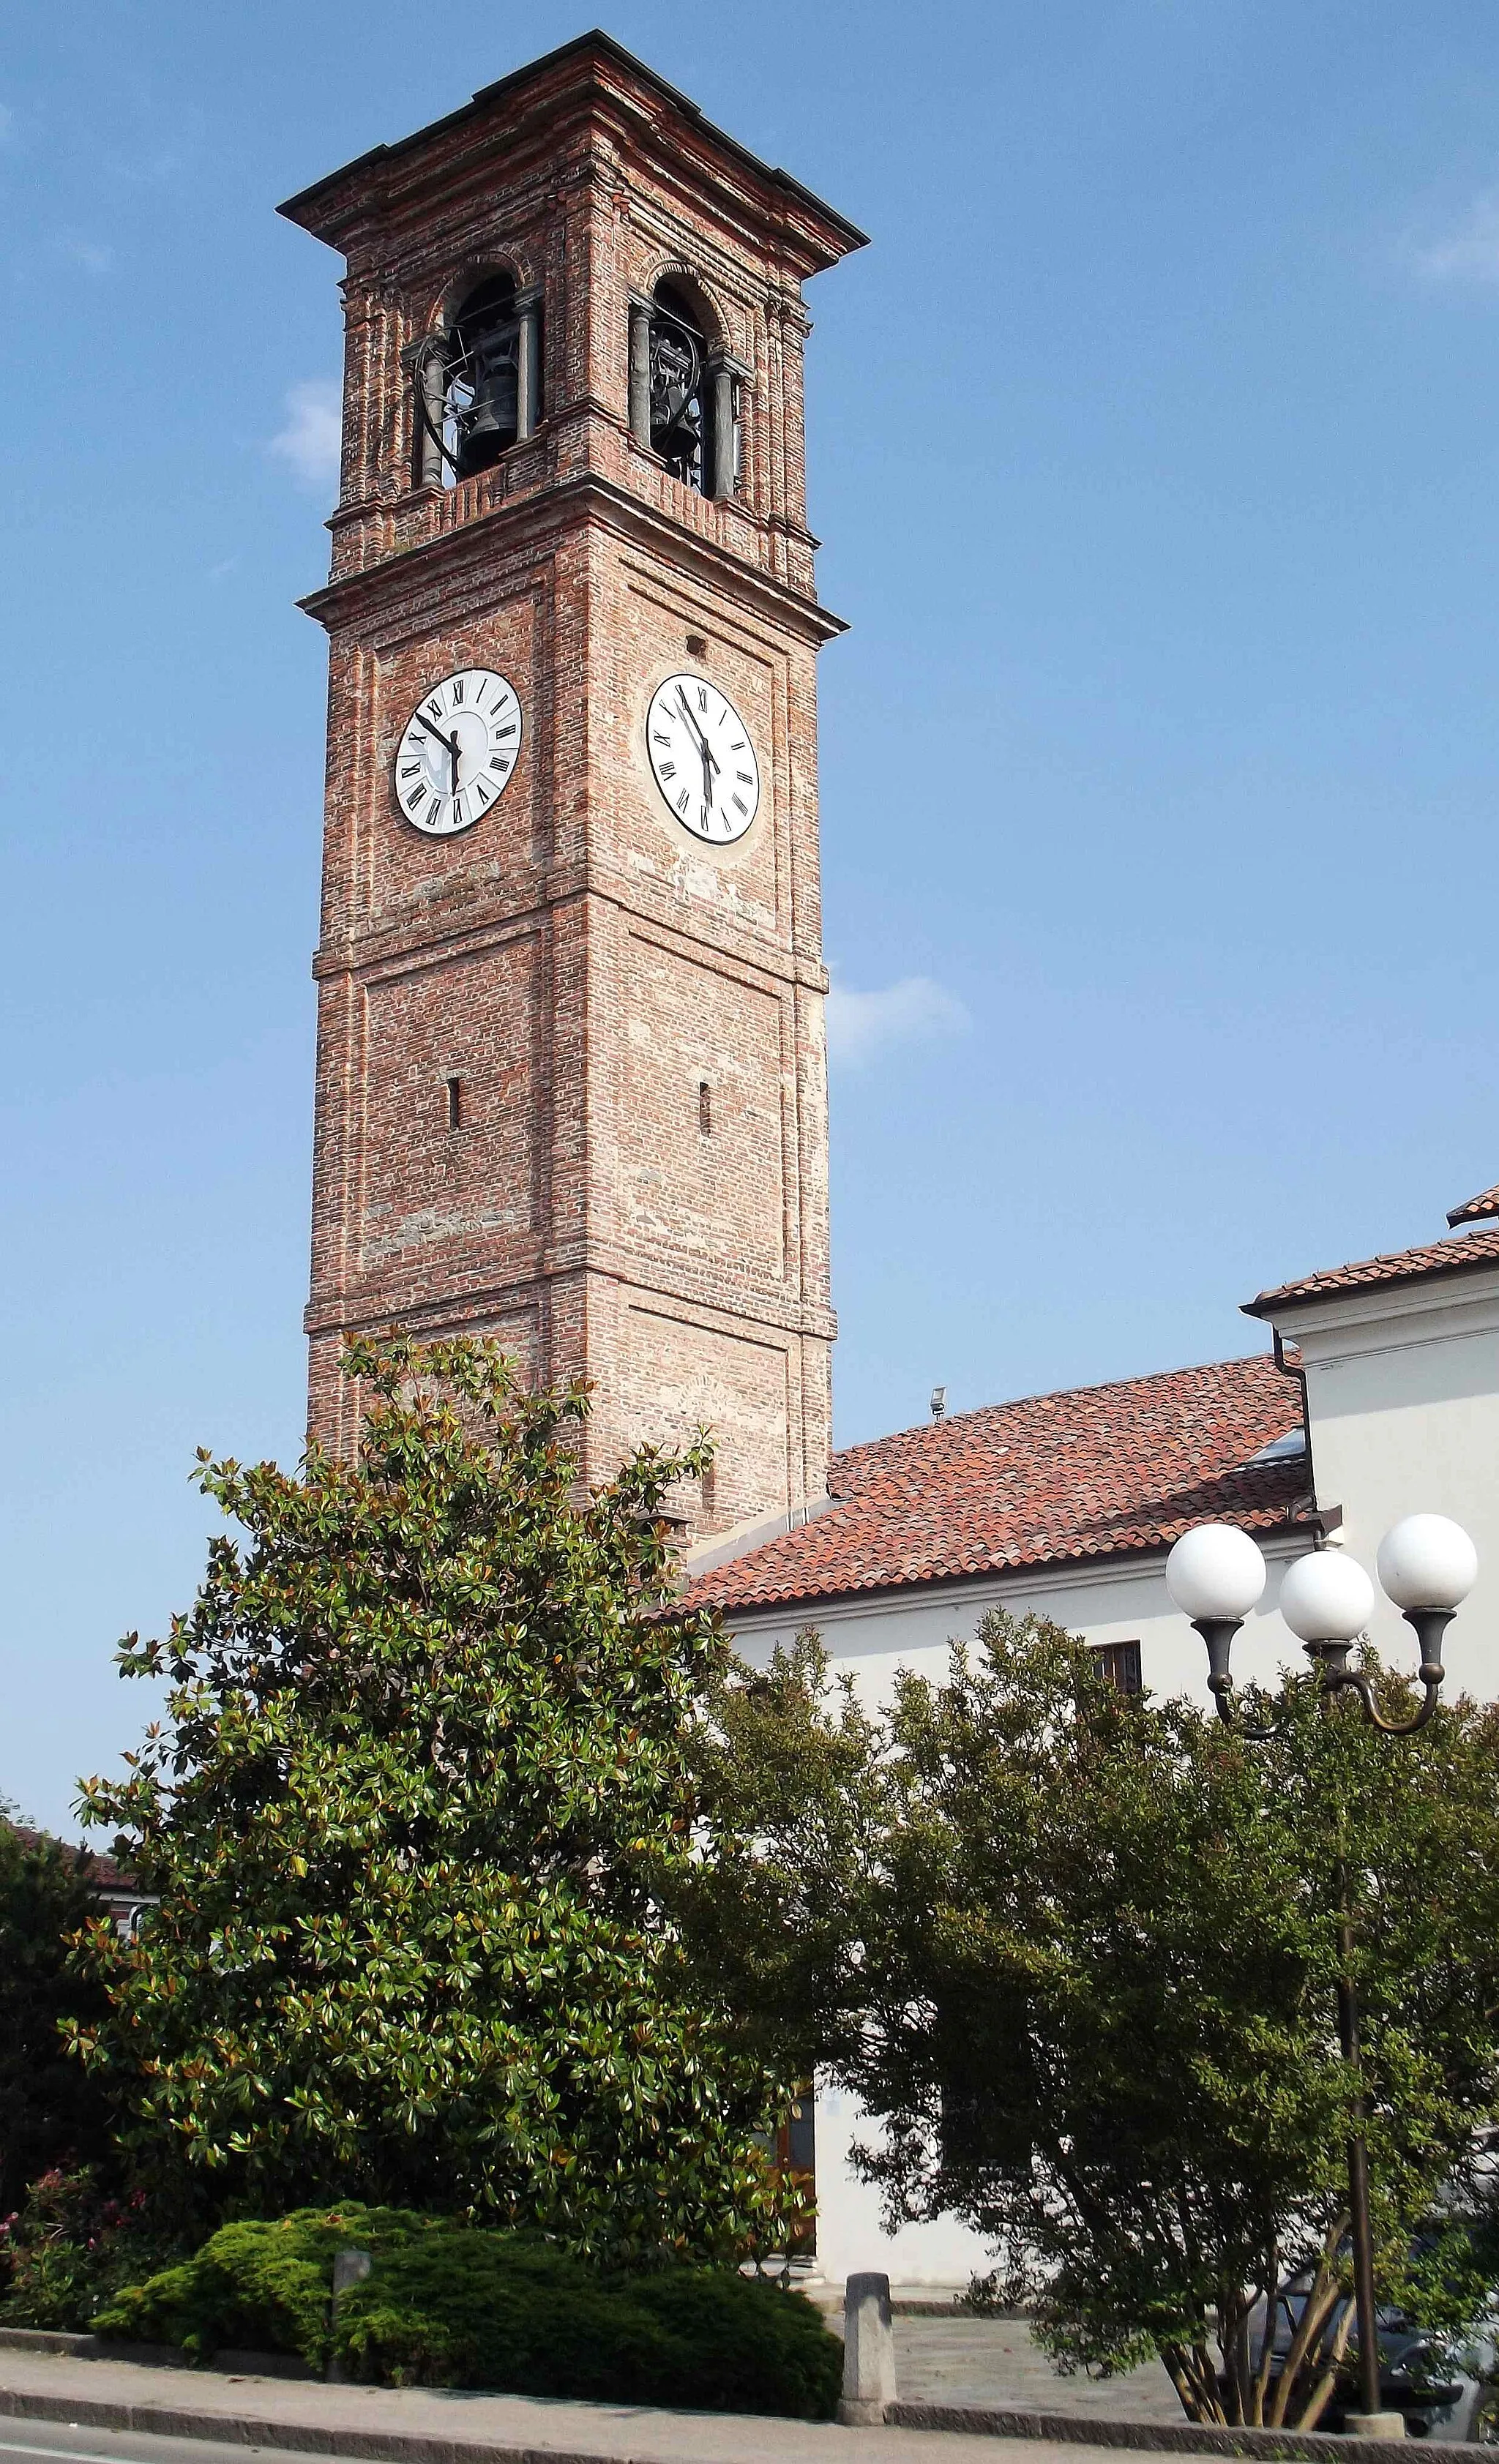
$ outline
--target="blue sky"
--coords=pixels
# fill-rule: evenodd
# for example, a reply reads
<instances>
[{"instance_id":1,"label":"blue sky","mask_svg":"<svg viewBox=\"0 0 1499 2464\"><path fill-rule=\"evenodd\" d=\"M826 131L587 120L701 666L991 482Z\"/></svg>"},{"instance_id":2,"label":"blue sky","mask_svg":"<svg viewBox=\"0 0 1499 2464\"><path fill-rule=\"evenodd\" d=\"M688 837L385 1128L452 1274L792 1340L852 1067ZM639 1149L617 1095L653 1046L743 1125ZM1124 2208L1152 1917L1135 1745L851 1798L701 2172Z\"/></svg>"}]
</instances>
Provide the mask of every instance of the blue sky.
<instances>
[{"instance_id":1,"label":"blue sky","mask_svg":"<svg viewBox=\"0 0 1499 2464\"><path fill-rule=\"evenodd\" d=\"M1284 1274L1435 1235L1447 1206L1499 1177L1494 1086L1496 557L1499 495L1499 16L1488 0L991 0L983 7L761 0L753 12L621 0L605 22L731 130L863 224L874 244L811 291L810 486L824 597L853 625L822 668L827 945L837 981L833 1155L839 1436L849 1441L921 1418L936 1379L954 1407L1256 1349L1236 1303ZM300 1441L323 671L322 636L292 605L324 572L329 392L339 363L336 259L274 215L276 200L593 22L548 0L513 10L373 0L82 0L11 13L0 76L5 757L4 1450L0 1470L0 1791L66 1828L74 1776L131 1744L148 1706L113 1678L115 1639L190 1600L208 1520L187 1481L195 1447L294 1458Z\"/></svg>"}]
</instances>

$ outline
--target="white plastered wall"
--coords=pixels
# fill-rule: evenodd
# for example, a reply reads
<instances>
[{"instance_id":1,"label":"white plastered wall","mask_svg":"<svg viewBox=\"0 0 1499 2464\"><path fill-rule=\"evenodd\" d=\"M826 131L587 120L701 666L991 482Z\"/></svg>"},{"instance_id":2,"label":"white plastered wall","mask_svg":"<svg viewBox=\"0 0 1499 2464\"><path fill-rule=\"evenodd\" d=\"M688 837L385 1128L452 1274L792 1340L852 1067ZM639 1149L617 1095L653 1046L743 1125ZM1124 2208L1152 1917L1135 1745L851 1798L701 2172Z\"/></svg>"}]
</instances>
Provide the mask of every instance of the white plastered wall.
<instances>
[{"instance_id":1,"label":"white plastered wall","mask_svg":"<svg viewBox=\"0 0 1499 2464\"><path fill-rule=\"evenodd\" d=\"M1479 1581L1449 1631L1444 1647L1450 1691L1466 1690L1486 1698L1499 1692L1495 1639L1499 1615L1499 1270L1475 1269L1411 1285L1343 1293L1285 1310L1279 1321L1284 1336L1302 1347L1318 1505L1343 1511L1337 1541L1374 1578L1378 1542L1390 1526L1411 1511L1437 1511L1461 1522L1476 1542ZM1416 1656L1410 1629L1378 1591L1370 1637L1384 1658L1409 1666Z\"/></svg>"},{"instance_id":2,"label":"white plastered wall","mask_svg":"<svg viewBox=\"0 0 1499 2464\"><path fill-rule=\"evenodd\" d=\"M861 1698L874 1708L888 1698L896 1669L905 1666L940 1680L952 1641L971 1639L989 1609L1033 1610L1094 1643L1138 1639L1145 1686L1157 1694L1192 1693L1207 1705L1202 1643L1169 1601L1163 1581L1164 1551L1147 1560L991 1578L869 1598L822 1603L815 1616L761 1616L731 1618L738 1649L751 1663L763 1666L777 1641L789 1641L807 1622L816 1622L837 1673L850 1673ZM848 2152L855 2139L870 2140L873 2127L855 2101L819 2082L815 2107L819 2270L832 2283L862 2270L884 2271L895 2284L959 2285L995 2263L984 2243L951 2216L886 2232L877 2191L856 2176ZM1235 1674L1268 1679L1301 1653L1271 1606L1251 1616L1235 1654ZM1284 1563L1298 1551L1287 1544L1273 1544L1268 1597L1273 1603ZM1288 1400L1293 1418L1298 1400L1290 1388Z\"/></svg>"}]
</instances>

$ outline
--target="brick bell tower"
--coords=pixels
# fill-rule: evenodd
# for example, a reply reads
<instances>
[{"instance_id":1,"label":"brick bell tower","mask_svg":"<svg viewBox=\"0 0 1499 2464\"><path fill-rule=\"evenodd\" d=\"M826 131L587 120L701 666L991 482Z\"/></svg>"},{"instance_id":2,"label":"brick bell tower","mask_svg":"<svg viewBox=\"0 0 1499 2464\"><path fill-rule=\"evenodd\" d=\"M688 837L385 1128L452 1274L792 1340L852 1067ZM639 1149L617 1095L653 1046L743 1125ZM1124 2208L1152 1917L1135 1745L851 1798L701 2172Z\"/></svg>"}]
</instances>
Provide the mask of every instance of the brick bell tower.
<instances>
[{"instance_id":1,"label":"brick bell tower","mask_svg":"<svg viewBox=\"0 0 1499 2464\"><path fill-rule=\"evenodd\" d=\"M817 603L804 486L802 283L863 242L849 223L706 122L693 103L597 32L483 90L452 116L326 178L280 209L347 259L342 483L329 583L304 603L331 638L310 1307L310 1427L344 1451L357 1406L336 1365L342 1333L399 1323L420 1335L496 1334L538 1381L594 1380L584 1470L603 1479L633 1442L715 1429L719 1460L684 1512L694 1536L802 1507L825 1492L830 1441L827 1157L816 774L815 652L843 627Z\"/></svg>"}]
</instances>

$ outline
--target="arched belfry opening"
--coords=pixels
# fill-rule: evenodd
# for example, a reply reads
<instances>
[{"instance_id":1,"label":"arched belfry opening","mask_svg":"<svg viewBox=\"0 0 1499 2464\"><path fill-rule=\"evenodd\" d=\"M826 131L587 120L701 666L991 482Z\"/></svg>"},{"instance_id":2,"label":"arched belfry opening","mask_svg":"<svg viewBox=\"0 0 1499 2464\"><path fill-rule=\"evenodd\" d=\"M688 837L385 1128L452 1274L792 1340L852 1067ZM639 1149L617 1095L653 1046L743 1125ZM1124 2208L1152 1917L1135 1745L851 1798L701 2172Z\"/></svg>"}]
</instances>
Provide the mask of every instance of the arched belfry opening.
<instances>
[{"instance_id":1,"label":"arched belfry opening","mask_svg":"<svg viewBox=\"0 0 1499 2464\"><path fill-rule=\"evenodd\" d=\"M684 281L665 275L647 297L631 297L629 424L635 440L658 455L675 478L708 497L730 496L736 493L739 467L738 397L742 373L710 329L710 319Z\"/></svg>"},{"instance_id":2,"label":"arched belfry opening","mask_svg":"<svg viewBox=\"0 0 1499 2464\"><path fill-rule=\"evenodd\" d=\"M503 452L534 432L540 415L540 293L520 291L509 272L485 275L463 292L444 325L413 355L411 371L415 407L415 483L450 486L493 466Z\"/></svg>"}]
</instances>

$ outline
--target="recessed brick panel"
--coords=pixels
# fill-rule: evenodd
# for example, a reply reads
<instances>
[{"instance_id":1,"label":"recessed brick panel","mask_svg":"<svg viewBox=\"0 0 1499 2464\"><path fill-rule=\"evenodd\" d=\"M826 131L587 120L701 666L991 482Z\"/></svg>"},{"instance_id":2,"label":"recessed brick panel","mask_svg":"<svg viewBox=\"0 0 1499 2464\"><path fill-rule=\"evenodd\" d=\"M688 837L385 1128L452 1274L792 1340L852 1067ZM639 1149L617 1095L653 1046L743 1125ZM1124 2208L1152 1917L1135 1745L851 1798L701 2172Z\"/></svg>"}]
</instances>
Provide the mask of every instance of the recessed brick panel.
<instances>
[{"instance_id":1,"label":"recessed brick panel","mask_svg":"<svg viewBox=\"0 0 1499 2464\"><path fill-rule=\"evenodd\" d=\"M694 1520L713 1528L729 1528L765 1510L762 1502L786 1486L788 1424L787 1359L781 1348L692 1322L638 1303L628 1309L623 1356L617 1372L624 1417L645 1441L681 1445L691 1441L700 1425L719 1435L719 1452Z\"/></svg>"},{"instance_id":2,"label":"recessed brick panel","mask_svg":"<svg viewBox=\"0 0 1499 2464\"><path fill-rule=\"evenodd\" d=\"M364 1171L359 1227L359 1271L364 1276L422 1253L424 1274L472 1277L474 1267L536 1228L539 1218L540 1132L536 1059L540 1036L540 936L532 932L466 955L430 962L364 986Z\"/></svg>"},{"instance_id":3,"label":"recessed brick panel","mask_svg":"<svg viewBox=\"0 0 1499 2464\"><path fill-rule=\"evenodd\" d=\"M620 1094L621 1227L644 1250L685 1255L714 1269L733 1260L737 1273L781 1282L785 1272L784 1191L782 1147L783 1002L779 996L703 959L685 957L635 931L628 943L626 1056Z\"/></svg>"}]
</instances>

